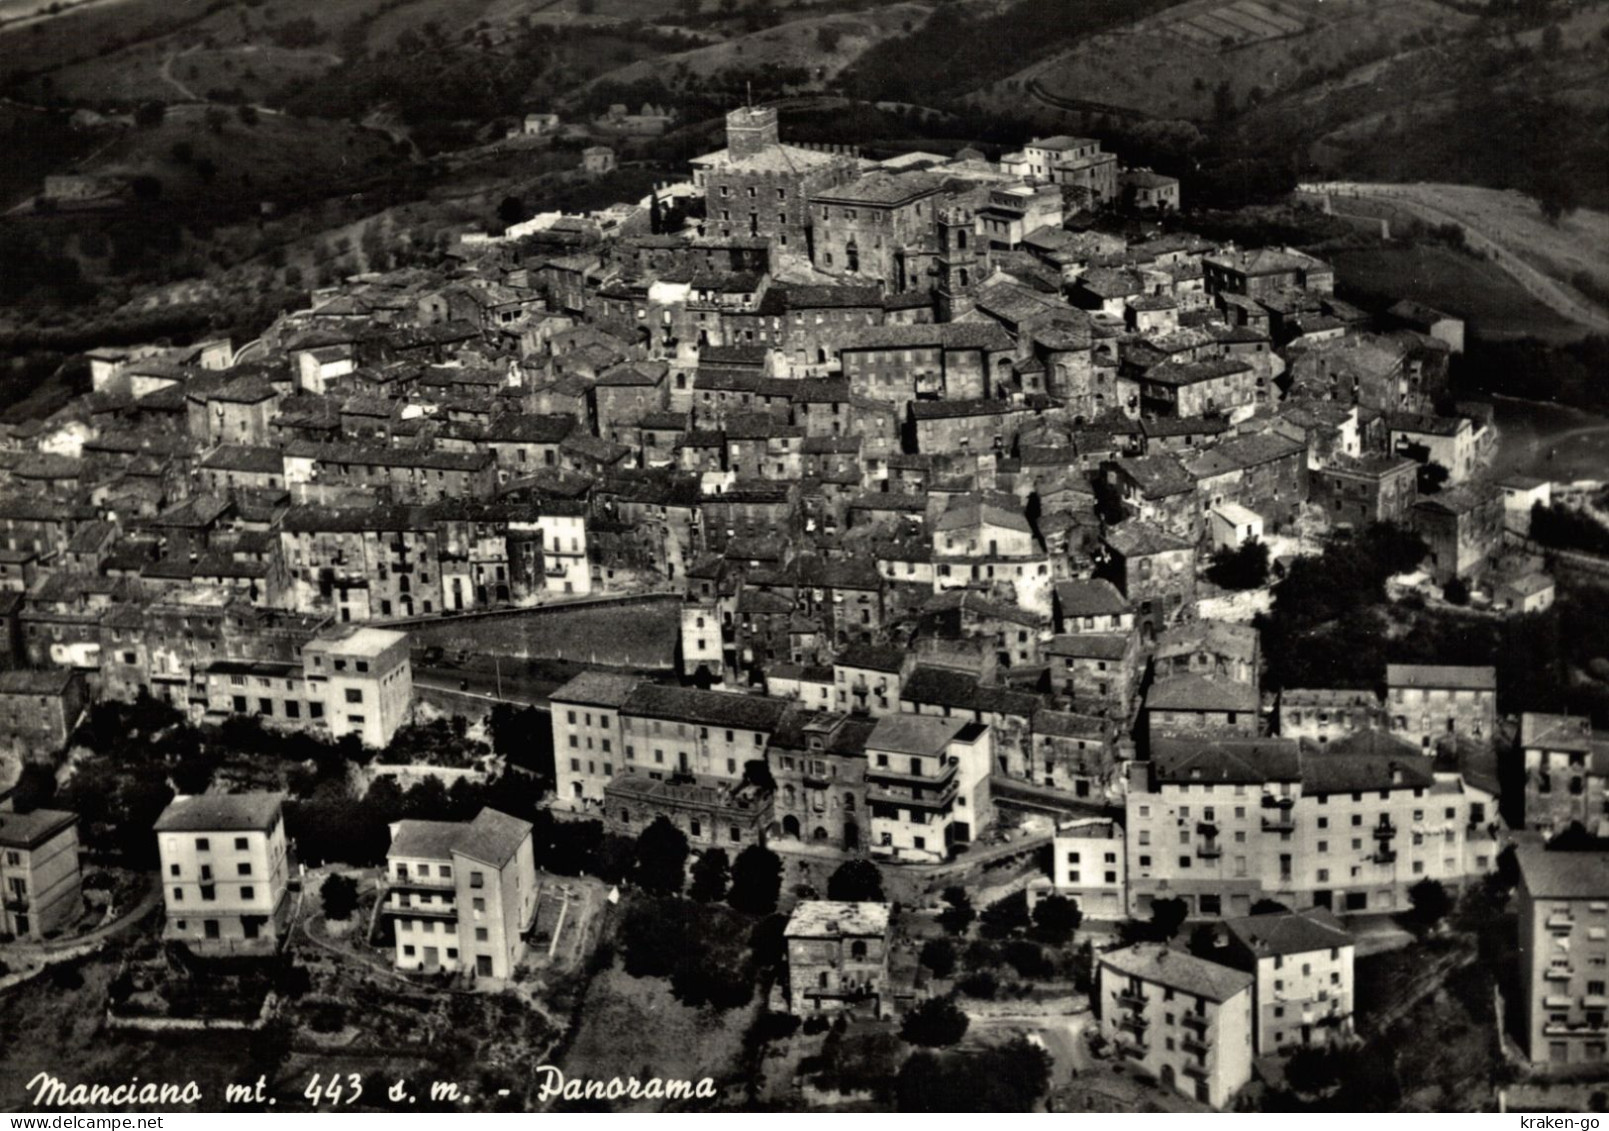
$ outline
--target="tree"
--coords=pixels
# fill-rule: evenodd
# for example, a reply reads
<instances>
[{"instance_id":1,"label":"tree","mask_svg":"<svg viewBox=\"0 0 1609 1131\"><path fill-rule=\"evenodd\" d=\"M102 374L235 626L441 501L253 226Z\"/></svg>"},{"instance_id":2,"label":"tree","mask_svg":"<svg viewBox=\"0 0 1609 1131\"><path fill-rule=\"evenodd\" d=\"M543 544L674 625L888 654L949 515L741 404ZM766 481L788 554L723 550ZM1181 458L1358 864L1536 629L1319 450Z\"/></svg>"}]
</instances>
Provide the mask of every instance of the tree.
<instances>
[{"instance_id":1,"label":"tree","mask_svg":"<svg viewBox=\"0 0 1609 1131\"><path fill-rule=\"evenodd\" d=\"M984 909L980 917L980 932L985 938L1002 939L1030 925L1025 892L1018 891L999 900Z\"/></svg>"},{"instance_id":2,"label":"tree","mask_svg":"<svg viewBox=\"0 0 1609 1131\"><path fill-rule=\"evenodd\" d=\"M772 851L759 845L750 845L738 855L732 866L731 883L727 896L727 903L736 910L758 915L767 915L775 911L781 888L783 869L781 859Z\"/></svg>"},{"instance_id":3,"label":"tree","mask_svg":"<svg viewBox=\"0 0 1609 1131\"><path fill-rule=\"evenodd\" d=\"M930 970L936 977L943 978L948 977L954 971L956 964L956 952L954 944L947 938L929 939L923 946L920 955L920 962Z\"/></svg>"},{"instance_id":4,"label":"tree","mask_svg":"<svg viewBox=\"0 0 1609 1131\"><path fill-rule=\"evenodd\" d=\"M1443 588L1443 597L1449 603L1456 606L1466 606L1470 600L1470 587L1462 578L1454 577Z\"/></svg>"},{"instance_id":5,"label":"tree","mask_svg":"<svg viewBox=\"0 0 1609 1131\"><path fill-rule=\"evenodd\" d=\"M357 881L347 875L342 875L337 872L326 879L319 891L319 897L323 902L323 915L324 919L348 920L357 909Z\"/></svg>"},{"instance_id":6,"label":"tree","mask_svg":"<svg viewBox=\"0 0 1609 1131\"><path fill-rule=\"evenodd\" d=\"M1218 929L1212 924L1204 923L1198 925L1191 931L1187 945L1189 953L1198 957L1214 961L1219 956L1218 939Z\"/></svg>"},{"instance_id":7,"label":"tree","mask_svg":"<svg viewBox=\"0 0 1609 1131\"><path fill-rule=\"evenodd\" d=\"M1040 940L1055 946L1060 946L1068 942L1081 923L1082 917L1080 910L1075 902L1063 896L1051 895L1039 901L1032 913L1034 932Z\"/></svg>"},{"instance_id":8,"label":"tree","mask_svg":"<svg viewBox=\"0 0 1609 1131\"><path fill-rule=\"evenodd\" d=\"M925 1047L944 1047L958 1043L965 1035L969 1026L969 1019L951 997L930 998L919 1004L905 1014L900 1031L903 1039L912 1044Z\"/></svg>"},{"instance_id":9,"label":"tree","mask_svg":"<svg viewBox=\"0 0 1609 1131\"><path fill-rule=\"evenodd\" d=\"M910 1112L1033 1112L1050 1084L1052 1063L1048 1051L1019 1036L1001 1046L962 1052L935 1053L920 1050L909 1057L900 1071L894 1087L897 1109Z\"/></svg>"},{"instance_id":10,"label":"tree","mask_svg":"<svg viewBox=\"0 0 1609 1131\"><path fill-rule=\"evenodd\" d=\"M660 816L647 826L638 837L634 859L633 878L645 890L660 894L674 895L681 893L686 878L685 869L688 847L685 835L665 817Z\"/></svg>"},{"instance_id":11,"label":"tree","mask_svg":"<svg viewBox=\"0 0 1609 1131\"><path fill-rule=\"evenodd\" d=\"M1269 549L1266 543L1256 539L1249 539L1235 549L1221 548L1213 552L1207 575L1210 581L1225 589L1241 591L1260 587L1266 583L1269 575Z\"/></svg>"},{"instance_id":12,"label":"tree","mask_svg":"<svg viewBox=\"0 0 1609 1131\"><path fill-rule=\"evenodd\" d=\"M1422 932L1429 933L1452 911L1453 901L1445 886L1438 881L1427 877L1410 887L1408 894L1411 907L1411 916Z\"/></svg>"},{"instance_id":13,"label":"tree","mask_svg":"<svg viewBox=\"0 0 1609 1131\"><path fill-rule=\"evenodd\" d=\"M153 202L161 198L163 190L163 185L160 179L151 175L143 174L132 177L129 183L130 188L135 198L143 202Z\"/></svg>"},{"instance_id":14,"label":"tree","mask_svg":"<svg viewBox=\"0 0 1609 1131\"><path fill-rule=\"evenodd\" d=\"M725 897L730 879L730 865L726 850L717 847L708 849L694 863L691 870L690 897L696 901L705 903L719 901Z\"/></svg>"},{"instance_id":15,"label":"tree","mask_svg":"<svg viewBox=\"0 0 1609 1131\"><path fill-rule=\"evenodd\" d=\"M947 906L940 912L939 921L942 927L951 935L960 935L965 934L976 915L967 892L960 886L950 886L942 895Z\"/></svg>"},{"instance_id":16,"label":"tree","mask_svg":"<svg viewBox=\"0 0 1609 1131\"><path fill-rule=\"evenodd\" d=\"M1448 481L1450 473L1446 467L1438 462L1432 460L1420 464L1417 470L1417 489L1421 495L1429 495L1439 493Z\"/></svg>"},{"instance_id":17,"label":"tree","mask_svg":"<svg viewBox=\"0 0 1609 1131\"><path fill-rule=\"evenodd\" d=\"M827 900L849 902L885 902L881 872L877 865L867 859L856 859L845 862L837 868L828 880Z\"/></svg>"},{"instance_id":18,"label":"tree","mask_svg":"<svg viewBox=\"0 0 1609 1131\"><path fill-rule=\"evenodd\" d=\"M529 214L526 204L519 196L510 195L504 197L499 204L497 210L497 217L505 227L512 226L520 223L529 218Z\"/></svg>"}]
</instances>

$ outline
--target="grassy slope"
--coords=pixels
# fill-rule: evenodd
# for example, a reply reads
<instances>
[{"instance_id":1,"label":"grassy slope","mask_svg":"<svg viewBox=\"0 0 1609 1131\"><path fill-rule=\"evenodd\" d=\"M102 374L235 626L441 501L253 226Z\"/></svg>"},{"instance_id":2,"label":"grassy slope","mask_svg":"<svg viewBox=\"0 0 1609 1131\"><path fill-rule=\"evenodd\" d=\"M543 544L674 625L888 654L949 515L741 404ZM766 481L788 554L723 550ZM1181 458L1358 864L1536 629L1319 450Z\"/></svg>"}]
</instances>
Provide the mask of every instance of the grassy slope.
<instances>
[{"instance_id":1,"label":"grassy slope","mask_svg":"<svg viewBox=\"0 0 1609 1131\"><path fill-rule=\"evenodd\" d=\"M1331 256L1338 273L1338 289L1370 306L1408 294L1468 320L1473 331L1491 337L1531 335L1558 340L1572 340L1580 335L1580 328L1531 298L1498 268L1484 261L1437 246L1388 247L1343 251Z\"/></svg>"}]
</instances>

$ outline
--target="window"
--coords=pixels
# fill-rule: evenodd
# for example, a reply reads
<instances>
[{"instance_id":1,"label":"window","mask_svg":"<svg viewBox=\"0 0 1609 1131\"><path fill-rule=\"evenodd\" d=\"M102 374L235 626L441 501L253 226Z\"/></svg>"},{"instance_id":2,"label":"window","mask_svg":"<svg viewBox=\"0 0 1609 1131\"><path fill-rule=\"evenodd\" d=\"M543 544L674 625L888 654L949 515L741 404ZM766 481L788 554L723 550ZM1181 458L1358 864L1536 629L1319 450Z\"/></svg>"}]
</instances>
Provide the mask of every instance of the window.
<instances>
[{"instance_id":1,"label":"window","mask_svg":"<svg viewBox=\"0 0 1609 1131\"><path fill-rule=\"evenodd\" d=\"M482 928L475 928L475 941L480 942L487 942L489 939L489 932L488 928L480 927Z\"/></svg>"},{"instance_id":2,"label":"window","mask_svg":"<svg viewBox=\"0 0 1609 1131\"><path fill-rule=\"evenodd\" d=\"M201 852L205 852L210 851L210 839L206 837L197 837L195 844L196 851Z\"/></svg>"},{"instance_id":3,"label":"window","mask_svg":"<svg viewBox=\"0 0 1609 1131\"><path fill-rule=\"evenodd\" d=\"M361 704L363 701L363 691L359 688L349 688L344 691L345 697L345 702L352 704Z\"/></svg>"},{"instance_id":4,"label":"window","mask_svg":"<svg viewBox=\"0 0 1609 1131\"><path fill-rule=\"evenodd\" d=\"M252 866L250 862L242 862L237 865L237 875L243 877L252 875Z\"/></svg>"},{"instance_id":5,"label":"window","mask_svg":"<svg viewBox=\"0 0 1609 1131\"><path fill-rule=\"evenodd\" d=\"M250 885L243 885L240 890L240 899L248 901L255 899L254 887Z\"/></svg>"},{"instance_id":6,"label":"window","mask_svg":"<svg viewBox=\"0 0 1609 1131\"><path fill-rule=\"evenodd\" d=\"M216 899L215 890L215 885L209 884L203 884L200 889L200 894L203 901L210 901Z\"/></svg>"},{"instance_id":7,"label":"window","mask_svg":"<svg viewBox=\"0 0 1609 1131\"><path fill-rule=\"evenodd\" d=\"M485 887L484 877L484 873L477 871L470 872L470 887L474 889L481 889Z\"/></svg>"}]
</instances>

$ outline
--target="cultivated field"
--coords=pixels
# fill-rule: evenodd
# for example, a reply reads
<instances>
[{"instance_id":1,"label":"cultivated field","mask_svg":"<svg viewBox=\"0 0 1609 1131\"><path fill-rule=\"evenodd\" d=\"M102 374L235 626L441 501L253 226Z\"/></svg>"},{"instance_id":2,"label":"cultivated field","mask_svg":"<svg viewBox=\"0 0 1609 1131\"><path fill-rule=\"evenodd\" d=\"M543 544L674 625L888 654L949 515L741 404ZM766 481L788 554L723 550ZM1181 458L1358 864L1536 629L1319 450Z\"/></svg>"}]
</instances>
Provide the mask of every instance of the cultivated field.
<instances>
[{"instance_id":1,"label":"cultivated field","mask_svg":"<svg viewBox=\"0 0 1609 1131\"><path fill-rule=\"evenodd\" d=\"M1223 83L1238 107L1253 97L1268 97L1292 85L1305 70L1335 66L1350 53L1373 43L1387 54L1404 36L1455 31L1465 26L1470 18L1433 0L1403 0L1389 4L1352 0L1193 0L1112 33L1094 36L1047 63L1036 65L995 86L991 94L1025 88L1034 80L1049 97L1104 104L1156 117L1207 120L1216 114L1216 89Z\"/></svg>"}]
</instances>

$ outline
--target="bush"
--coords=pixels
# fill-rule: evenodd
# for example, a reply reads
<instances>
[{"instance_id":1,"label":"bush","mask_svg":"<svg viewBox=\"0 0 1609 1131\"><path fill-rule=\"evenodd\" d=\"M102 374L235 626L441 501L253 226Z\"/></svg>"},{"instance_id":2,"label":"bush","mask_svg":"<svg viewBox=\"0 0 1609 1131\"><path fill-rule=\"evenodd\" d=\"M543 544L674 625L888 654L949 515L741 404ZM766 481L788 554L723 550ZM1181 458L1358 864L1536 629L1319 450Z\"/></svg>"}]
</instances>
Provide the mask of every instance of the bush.
<instances>
[{"instance_id":1,"label":"bush","mask_svg":"<svg viewBox=\"0 0 1609 1131\"><path fill-rule=\"evenodd\" d=\"M939 921L942 927L951 935L961 935L965 933L975 917L975 912L967 892L959 886L952 886L945 890L943 897L947 906L940 912Z\"/></svg>"},{"instance_id":2,"label":"bush","mask_svg":"<svg viewBox=\"0 0 1609 1131\"><path fill-rule=\"evenodd\" d=\"M950 997L930 999L919 1004L905 1014L901 1027L901 1035L908 1043L926 1047L941 1047L956 1044L964 1037L969 1026L969 1019Z\"/></svg>"},{"instance_id":3,"label":"bush","mask_svg":"<svg viewBox=\"0 0 1609 1131\"><path fill-rule=\"evenodd\" d=\"M948 938L930 939L923 945L920 955L920 962L936 976L942 978L948 977L955 969L957 958L955 946Z\"/></svg>"},{"instance_id":4,"label":"bush","mask_svg":"<svg viewBox=\"0 0 1609 1131\"><path fill-rule=\"evenodd\" d=\"M1081 924L1082 916L1078 906L1071 900L1059 895L1051 895L1039 901L1032 914L1035 935L1046 943L1058 946L1065 944Z\"/></svg>"},{"instance_id":5,"label":"bush","mask_svg":"<svg viewBox=\"0 0 1609 1131\"><path fill-rule=\"evenodd\" d=\"M1259 540L1253 539L1245 542L1235 549L1220 548L1213 553L1206 573L1209 580L1224 589L1240 591L1262 587L1268 581L1270 561L1268 546Z\"/></svg>"},{"instance_id":6,"label":"bush","mask_svg":"<svg viewBox=\"0 0 1609 1131\"><path fill-rule=\"evenodd\" d=\"M726 896L730 874L730 868L726 851L720 848L712 848L707 850L695 861L691 870L691 883L689 894L695 901L708 903L721 900Z\"/></svg>"},{"instance_id":7,"label":"bush","mask_svg":"<svg viewBox=\"0 0 1609 1131\"><path fill-rule=\"evenodd\" d=\"M835 870L829 879L827 887L827 898L834 901L855 902L885 902L881 871L872 861L864 859L846 861Z\"/></svg>"},{"instance_id":8,"label":"bush","mask_svg":"<svg viewBox=\"0 0 1609 1131\"><path fill-rule=\"evenodd\" d=\"M980 970L969 975L957 984L958 990L966 996L980 1000L994 1000L1000 986L997 978L990 970Z\"/></svg>"},{"instance_id":9,"label":"bush","mask_svg":"<svg viewBox=\"0 0 1609 1131\"><path fill-rule=\"evenodd\" d=\"M733 908L750 914L765 915L775 911L781 888L782 862L774 852L759 845L750 845L741 852L733 863L730 889L727 894L727 902Z\"/></svg>"},{"instance_id":10,"label":"bush","mask_svg":"<svg viewBox=\"0 0 1609 1131\"><path fill-rule=\"evenodd\" d=\"M324 916L327 920L348 921L358 906L358 887L356 881L350 877L340 874L332 874L325 879L320 892Z\"/></svg>"},{"instance_id":11,"label":"bush","mask_svg":"<svg viewBox=\"0 0 1609 1131\"><path fill-rule=\"evenodd\" d=\"M980 917L980 931L986 938L1001 939L1029 926L1031 922L1027 907L1026 892L1019 891L1007 896L985 908Z\"/></svg>"}]
</instances>

